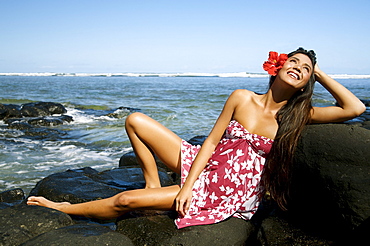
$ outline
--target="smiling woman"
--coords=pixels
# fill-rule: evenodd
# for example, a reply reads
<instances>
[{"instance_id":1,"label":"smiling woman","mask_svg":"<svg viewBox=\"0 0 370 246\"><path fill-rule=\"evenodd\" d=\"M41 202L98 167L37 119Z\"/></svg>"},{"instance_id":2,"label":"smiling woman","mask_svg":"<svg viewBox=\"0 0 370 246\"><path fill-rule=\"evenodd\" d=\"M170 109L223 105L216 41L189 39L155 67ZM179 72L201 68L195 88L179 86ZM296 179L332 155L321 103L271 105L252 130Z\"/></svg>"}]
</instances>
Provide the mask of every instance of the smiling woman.
<instances>
[{"instance_id":1,"label":"smiling woman","mask_svg":"<svg viewBox=\"0 0 370 246\"><path fill-rule=\"evenodd\" d=\"M279 109L276 115L277 123L279 127L275 137L275 141L271 153L264 170L264 174L261 181L263 184L263 190L260 194L261 198L268 190L281 207L285 209L289 190L290 172L292 164L292 158L301 133L305 125L309 122L312 108L311 101L313 93L315 78L312 68L316 65L316 56L313 50L309 51L300 48L288 54L286 61L278 72L277 76L271 76L270 81L270 87L271 91L279 91L274 87L286 88L285 91L290 91L283 100L289 101ZM304 67L309 67L309 69L301 69Z\"/></svg>"},{"instance_id":2,"label":"smiling woman","mask_svg":"<svg viewBox=\"0 0 370 246\"><path fill-rule=\"evenodd\" d=\"M80 204L56 203L41 197L30 197L27 204L50 207L70 214L98 218L114 218L133 210L146 209L176 210L179 216L175 222L178 228L196 225L202 225L220 222L232 216L248 220L253 216L262 197L268 192L284 210L289 192L289 182L291 177L292 159L302 128L310 122L332 122L351 119L365 110L364 105L350 92L319 69L316 63L315 53L300 48L288 55L287 62L281 55L271 59L269 68L273 74L268 91L264 94L259 94L243 89L236 89L228 98L211 132L202 147L192 146L157 121L141 113L131 113L126 120L126 131L144 174L146 185L144 189L126 191L109 198ZM313 108L311 102L315 80L325 87L339 103L338 107ZM181 174L181 185L161 187L154 154L173 171Z\"/></svg>"}]
</instances>

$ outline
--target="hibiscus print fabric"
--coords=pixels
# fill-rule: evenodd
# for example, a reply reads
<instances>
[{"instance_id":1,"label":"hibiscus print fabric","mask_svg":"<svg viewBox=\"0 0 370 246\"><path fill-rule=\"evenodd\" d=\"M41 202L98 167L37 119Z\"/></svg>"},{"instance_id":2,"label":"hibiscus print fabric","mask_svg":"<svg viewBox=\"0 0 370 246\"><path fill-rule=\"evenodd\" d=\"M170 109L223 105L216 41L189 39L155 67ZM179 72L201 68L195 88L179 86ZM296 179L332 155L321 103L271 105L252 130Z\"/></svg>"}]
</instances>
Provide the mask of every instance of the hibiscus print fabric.
<instances>
[{"instance_id":1,"label":"hibiscus print fabric","mask_svg":"<svg viewBox=\"0 0 370 246\"><path fill-rule=\"evenodd\" d=\"M175 220L175 224L180 228L195 225L201 225L217 223L232 216L244 219L249 220L256 211L259 204L258 197L258 188L266 157L270 151L273 140L256 134L250 134L238 121L232 120L228 126L222 139L217 146L205 168L199 176L193 187L193 195L190 208L186 215ZM182 142L181 157L182 164L181 173L181 185L183 185L187 177L193 162L201 146L194 146L184 141Z\"/></svg>"}]
</instances>

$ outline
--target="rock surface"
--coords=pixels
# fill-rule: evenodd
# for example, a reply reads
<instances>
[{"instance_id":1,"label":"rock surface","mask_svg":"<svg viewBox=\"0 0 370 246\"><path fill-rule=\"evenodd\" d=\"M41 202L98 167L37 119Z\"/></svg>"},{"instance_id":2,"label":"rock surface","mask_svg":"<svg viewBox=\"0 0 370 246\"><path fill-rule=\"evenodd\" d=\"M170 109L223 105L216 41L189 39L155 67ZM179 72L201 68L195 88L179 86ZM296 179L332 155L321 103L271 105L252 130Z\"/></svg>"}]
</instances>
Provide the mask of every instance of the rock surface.
<instances>
[{"instance_id":1,"label":"rock surface","mask_svg":"<svg viewBox=\"0 0 370 246\"><path fill-rule=\"evenodd\" d=\"M0 210L0 245L19 245L43 233L67 226L72 225L73 222L70 216L64 213L54 210L37 206L19 205Z\"/></svg>"},{"instance_id":2,"label":"rock surface","mask_svg":"<svg viewBox=\"0 0 370 246\"><path fill-rule=\"evenodd\" d=\"M27 103L22 105L6 104L0 104L0 120L2 120L8 125L8 129L13 129L22 131L25 136L38 139L56 139L66 134L62 131L45 127L60 125L73 120L72 116L64 115L67 111L66 109L61 103L45 102L36 102L34 103Z\"/></svg>"},{"instance_id":3,"label":"rock surface","mask_svg":"<svg viewBox=\"0 0 370 246\"><path fill-rule=\"evenodd\" d=\"M39 246L62 245L68 245L85 246L89 245L98 246L132 246L134 245L129 238L120 233L115 232L108 228L95 224L78 224L74 225L68 226L51 231L47 232L32 239L21 245L26 246Z\"/></svg>"},{"instance_id":4,"label":"rock surface","mask_svg":"<svg viewBox=\"0 0 370 246\"><path fill-rule=\"evenodd\" d=\"M2 192L0 192L0 209L1 209L17 205L21 203L24 200L25 196L23 190L18 188L19 189L14 189Z\"/></svg>"},{"instance_id":5,"label":"rock surface","mask_svg":"<svg viewBox=\"0 0 370 246\"><path fill-rule=\"evenodd\" d=\"M296 155L296 169L293 175L293 192L289 211L290 215L296 222L312 231L323 234L338 241L347 240L353 240L351 233L355 232L356 228L363 227L370 215L370 131L360 127L342 124L309 125L304 133Z\"/></svg>"},{"instance_id":6,"label":"rock surface","mask_svg":"<svg viewBox=\"0 0 370 246\"><path fill-rule=\"evenodd\" d=\"M0 104L0 119L2 119L28 117L51 116L55 114L65 114L67 111L63 105L59 103L49 102L35 102L33 103L28 103L20 105L10 104Z\"/></svg>"},{"instance_id":7,"label":"rock surface","mask_svg":"<svg viewBox=\"0 0 370 246\"><path fill-rule=\"evenodd\" d=\"M135 245L186 245L190 246L195 245L211 245L215 246L234 245L243 245L248 241L255 230L254 225L250 222L235 218L231 218L218 224L188 227L178 230L173 221L176 217L176 213L172 212L148 211L144 211L142 212L134 212L126 215L117 222L117 231L123 233L131 239Z\"/></svg>"}]
</instances>

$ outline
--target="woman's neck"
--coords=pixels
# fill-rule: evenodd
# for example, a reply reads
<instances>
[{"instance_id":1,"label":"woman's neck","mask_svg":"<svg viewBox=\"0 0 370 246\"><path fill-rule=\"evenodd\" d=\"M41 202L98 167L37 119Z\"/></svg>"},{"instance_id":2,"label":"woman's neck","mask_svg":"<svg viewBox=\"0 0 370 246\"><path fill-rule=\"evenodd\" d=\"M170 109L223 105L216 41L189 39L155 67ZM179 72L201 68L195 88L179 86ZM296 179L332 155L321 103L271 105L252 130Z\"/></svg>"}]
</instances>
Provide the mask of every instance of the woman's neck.
<instances>
[{"instance_id":1,"label":"woman's neck","mask_svg":"<svg viewBox=\"0 0 370 246\"><path fill-rule=\"evenodd\" d=\"M278 78L276 78L276 79L269 89L266 94L264 94L262 98L262 102L264 105L266 110L273 111L277 111L288 102L289 99L294 95L295 91L289 88L287 88L279 84Z\"/></svg>"}]
</instances>

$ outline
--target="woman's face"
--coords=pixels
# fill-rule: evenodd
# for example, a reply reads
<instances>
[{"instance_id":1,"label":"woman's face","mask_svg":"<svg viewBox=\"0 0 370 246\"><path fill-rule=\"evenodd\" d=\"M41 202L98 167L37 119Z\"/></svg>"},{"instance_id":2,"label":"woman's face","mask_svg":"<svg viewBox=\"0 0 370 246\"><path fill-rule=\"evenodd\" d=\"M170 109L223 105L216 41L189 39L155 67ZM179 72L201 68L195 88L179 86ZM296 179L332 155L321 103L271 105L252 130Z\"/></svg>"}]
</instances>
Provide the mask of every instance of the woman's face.
<instances>
[{"instance_id":1,"label":"woman's face","mask_svg":"<svg viewBox=\"0 0 370 246\"><path fill-rule=\"evenodd\" d=\"M280 70L278 75L279 75L282 80L283 80L291 86L296 89L300 89L304 87L307 83L309 80L314 68L312 63L309 57L303 54L298 53L288 58L284 65Z\"/></svg>"}]
</instances>

